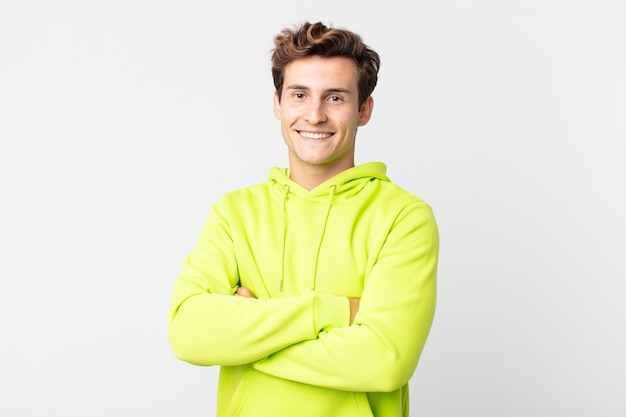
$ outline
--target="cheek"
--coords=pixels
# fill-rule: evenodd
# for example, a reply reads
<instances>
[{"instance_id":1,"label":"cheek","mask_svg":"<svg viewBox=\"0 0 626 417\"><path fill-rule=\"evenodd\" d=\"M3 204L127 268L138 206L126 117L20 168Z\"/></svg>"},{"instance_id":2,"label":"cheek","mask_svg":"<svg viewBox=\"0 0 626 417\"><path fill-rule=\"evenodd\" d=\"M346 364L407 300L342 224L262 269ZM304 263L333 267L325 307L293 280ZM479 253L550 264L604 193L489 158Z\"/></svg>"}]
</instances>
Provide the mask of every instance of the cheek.
<instances>
[{"instance_id":1,"label":"cheek","mask_svg":"<svg viewBox=\"0 0 626 417\"><path fill-rule=\"evenodd\" d=\"M350 115L340 121L337 125L339 128L346 132L351 132L356 130L358 126L359 118L360 117L356 116Z\"/></svg>"},{"instance_id":2,"label":"cheek","mask_svg":"<svg viewBox=\"0 0 626 417\"><path fill-rule=\"evenodd\" d=\"M290 124L294 122L299 119L302 112L301 109L297 108L283 107L279 113L279 119L283 121L283 123Z\"/></svg>"}]
</instances>

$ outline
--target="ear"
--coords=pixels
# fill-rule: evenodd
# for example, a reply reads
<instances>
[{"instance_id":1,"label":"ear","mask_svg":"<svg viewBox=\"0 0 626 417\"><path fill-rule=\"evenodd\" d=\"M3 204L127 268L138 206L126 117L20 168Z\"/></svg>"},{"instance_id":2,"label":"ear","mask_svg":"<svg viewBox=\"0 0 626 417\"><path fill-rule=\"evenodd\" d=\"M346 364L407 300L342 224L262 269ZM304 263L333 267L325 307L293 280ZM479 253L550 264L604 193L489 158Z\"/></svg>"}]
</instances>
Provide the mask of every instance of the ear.
<instances>
[{"instance_id":1,"label":"ear","mask_svg":"<svg viewBox=\"0 0 626 417\"><path fill-rule=\"evenodd\" d=\"M360 109L360 114L358 124L358 126L362 126L366 125L369 121L371 117L373 109L374 103L372 96L369 96L366 100L362 105Z\"/></svg>"},{"instance_id":2,"label":"ear","mask_svg":"<svg viewBox=\"0 0 626 417\"><path fill-rule=\"evenodd\" d=\"M279 120L281 119L280 114L280 102L279 98L278 93L276 90L274 93L273 102L274 114L276 119Z\"/></svg>"}]
</instances>

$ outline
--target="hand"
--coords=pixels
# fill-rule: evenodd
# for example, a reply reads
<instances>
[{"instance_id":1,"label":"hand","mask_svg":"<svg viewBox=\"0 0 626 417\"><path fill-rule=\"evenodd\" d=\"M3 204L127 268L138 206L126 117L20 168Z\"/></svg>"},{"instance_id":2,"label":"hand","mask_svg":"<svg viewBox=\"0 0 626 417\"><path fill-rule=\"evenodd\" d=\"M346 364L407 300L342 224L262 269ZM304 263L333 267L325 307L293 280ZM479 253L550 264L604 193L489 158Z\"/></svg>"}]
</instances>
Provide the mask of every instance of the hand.
<instances>
[{"instance_id":1,"label":"hand","mask_svg":"<svg viewBox=\"0 0 626 417\"><path fill-rule=\"evenodd\" d=\"M360 299L358 298L349 298L350 306L350 325L352 325L354 321L356 315L359 309L360 305Z\"/></svg>"},{"instance_id":2,"label":"hand","mask_svg":"<svg viewBox=\"0 0 626 417\"><path fill-rule=\"evenodd\" d=\"M258 298L248 289L243 287L239 287L234 294L234 296L239 296L247 298Z\"/></svg>"}]
</instances>

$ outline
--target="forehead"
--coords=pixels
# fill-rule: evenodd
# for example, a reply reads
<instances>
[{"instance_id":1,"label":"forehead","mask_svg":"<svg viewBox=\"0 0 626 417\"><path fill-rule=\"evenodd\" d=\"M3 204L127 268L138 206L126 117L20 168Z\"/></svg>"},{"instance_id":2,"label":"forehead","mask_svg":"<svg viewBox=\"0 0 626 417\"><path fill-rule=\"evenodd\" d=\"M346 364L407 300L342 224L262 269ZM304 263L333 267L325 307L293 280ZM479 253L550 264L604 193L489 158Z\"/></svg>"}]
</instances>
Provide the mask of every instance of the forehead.
<instances>
[{"instance_id":1,"label":"forehead","mask_svg":"<svg viewBox=\"0 0 626 417\"><path fill-rule=\"evenodd\" d=\"M294 60L286 66L284 77L284 87L289 88L294 85L303 86L312 89L332 89L339 88L356 91L358 84L358 70L356 64L352 59L345 57L328 57L310 56Z\"/></svg>"}]
</instances>

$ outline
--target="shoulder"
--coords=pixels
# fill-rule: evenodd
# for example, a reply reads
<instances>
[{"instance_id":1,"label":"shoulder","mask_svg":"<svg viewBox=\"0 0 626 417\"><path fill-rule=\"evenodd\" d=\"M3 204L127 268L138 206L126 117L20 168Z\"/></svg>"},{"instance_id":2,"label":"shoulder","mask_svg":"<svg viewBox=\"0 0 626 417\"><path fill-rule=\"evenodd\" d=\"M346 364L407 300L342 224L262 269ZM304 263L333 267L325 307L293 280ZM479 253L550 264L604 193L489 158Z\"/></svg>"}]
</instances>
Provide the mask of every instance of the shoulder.
<instances>
[{"instance_id":1,"label":"shoulder","mask_svg":"<svg viewBox=\"0 0 626 417\"><path fill-rule=\"evenodd\" d=\"M277 192L269 182L265 182L248 186L230 191L222 195L212 207L212 211L227 219L236 219L257 218L260 214L271 212L275 209L276 202L279 201Z\"/></svg>"},{"instance_id":2,"label":"shoulder","mask_svg":"<svg viewBox=\"0 0 626 417\"><path fill-rule=\"evenodd\" d=\"M392 228L411 229L420 229L424 231L428 229L437 230L437 223L434 212L430 204L423 199L399 185L388 181L378 181L377 188L376 197L372 202L372 208L382 218L386 218L390 223Z\"/></svg>"},{"instance_id":3,"label":"shoulder","mask_svg":"<svg viewBox=\"0 0 626 417\"><path fill-rule=\"evenodd\" d=\"M402 208L411 206L414 207L421 207L431 209L429 204L417 195L409 191L403 187L395 183L387 181L377 181L378 193L377 199L382 203L395 206Z\"/></svg>"}]
</instances>

